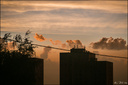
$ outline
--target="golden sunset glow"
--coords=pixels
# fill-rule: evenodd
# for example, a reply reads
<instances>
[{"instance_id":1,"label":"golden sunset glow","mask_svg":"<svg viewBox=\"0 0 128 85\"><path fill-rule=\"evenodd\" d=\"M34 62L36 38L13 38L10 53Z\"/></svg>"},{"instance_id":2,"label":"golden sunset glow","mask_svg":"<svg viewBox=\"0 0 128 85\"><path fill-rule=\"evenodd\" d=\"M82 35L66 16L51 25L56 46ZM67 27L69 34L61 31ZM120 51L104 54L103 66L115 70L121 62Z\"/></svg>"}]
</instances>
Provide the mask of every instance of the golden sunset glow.
<instances>
[{"instance_id":1,"label":"golden sunset glow","mask_svg":"<svg viewBox=\"0 0 128 85\"><path fill-rule=\"evenodd\" d=\"M73 45L78 45L79 49L85 46L86 50L90 51L91 52L97 52L101 54L103 54L117 56L127 57L127 13L128 15L127 8L127 1L1 1L1 37L3 37L5 33L9 32L13 35L18 34L24 35L24 33L28 30L32 31L31 35L30 33L30 38L33 42L34 43L42 45L50 46L67 49L69 50L75 46ZM59 57L59 53L62 52L66 52L54 49L48 49L39 47L35 49L36 51L36 57L45 59L46 66L45 73L46 71L45 78L45 84L59 84L59 69ZM127 60L112 58L105 57L101 56L97 56L98 60L106 60L110 61L114 63L114 81L127 81ZM50 74L58 75L54 78L50 78L49 71L47 70L51 67L54 71ZM122 69L120 73L115 70L120 70L118 69ZM42 57L42 55L44 55L47 57ZM51 66L48 68L47 65ZM56 70L54 68L55 66ZM47 54L44 53L46 52Z\"/></svg>"}]
</instances>

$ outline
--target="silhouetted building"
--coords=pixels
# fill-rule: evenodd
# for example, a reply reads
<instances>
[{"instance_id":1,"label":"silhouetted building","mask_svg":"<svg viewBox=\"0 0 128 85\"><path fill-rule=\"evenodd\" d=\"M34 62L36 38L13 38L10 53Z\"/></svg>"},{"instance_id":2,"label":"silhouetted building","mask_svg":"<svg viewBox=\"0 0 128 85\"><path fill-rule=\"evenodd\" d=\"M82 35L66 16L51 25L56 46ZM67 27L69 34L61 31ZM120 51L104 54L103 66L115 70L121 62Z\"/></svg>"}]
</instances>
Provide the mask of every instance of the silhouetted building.
<instances>
[{"instance_id":1,"label":"silhouetted building","mask_svg":"<svg viewBox=\"0 0 128 85\"><path fill-rule=\"evenodd\" d=\"M75 49L73 48L72 50L71 48L71 53L60 53L60 85L113 85L113 64L112 62L104 61L97 61L97 58L95 58L95 54L92 53L87 51L84 49L77 49L79 48Z\"/></svg>"},{"instance_id":2,"label":"silhouetted building","mask_svg":"<svg viewBox=\"0 0 128 85\"><path fill-rule=\"evenodd\" d=\"M1 66L0 70L1 68L0 75L0 85L43 85L44 78L43 80L44 73L43 72L44 68L43 70L44 66L44 61L43 59L33 58L30 58L26 59L13 59L2 66Z\"/></svg>"}]
</instances>

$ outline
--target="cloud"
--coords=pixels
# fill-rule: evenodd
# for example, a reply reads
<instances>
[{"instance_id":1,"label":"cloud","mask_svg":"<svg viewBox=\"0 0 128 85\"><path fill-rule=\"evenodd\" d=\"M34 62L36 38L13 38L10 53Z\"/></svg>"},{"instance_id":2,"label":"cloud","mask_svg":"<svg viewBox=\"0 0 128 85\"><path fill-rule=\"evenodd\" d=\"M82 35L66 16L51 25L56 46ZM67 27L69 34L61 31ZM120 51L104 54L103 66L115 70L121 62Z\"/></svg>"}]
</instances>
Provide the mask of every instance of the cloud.
<instances>
[{"instance_id":1,"label":"cloud","mask_svg":"<svg viewBox=\"0 0 128 85\"><path fill-rule=\"evenodd\" d=\"M83 47L83 46L80 40L66 40L66 43L62 43L60 40L56 40L54 41L51 39L49 40L53 45L56 45L62 47L62 48L67 48L69 46L70 48L73 48L74 47L74 44L76 46L78 45L78 47ZM66 44L66 43L68 43ZM67 44L69 44L67 45Z\"/></svg>"},{"instance_id":2,"label":"cloud","mask_svg":"<svg viewBox=\"0 0 128 85\"><path fill-rule=\"evenodd\" d=\"M44 2L21 2L23 3L16 1L18 2L11 2L7 1L9 2L3 2L2 5L2 11L1 13L2 17L1 26L4 27L2 30L7 31L22 31L27 28L30 28L35 31L35 30L41 32L41 31L45 33L64 34L76 34L73 32L77 32L77 34L85 34L85 32L91 34L88 32L93 32L97 31L95 29L102 31L101 33L102 33L108 29L112 30L111 32L115 31L116 30L112 28L122 29L126 29L127 27L127 16L126 12L125 14L121 12L117 13L107 13L104 9L108 10L113 9L114 12L114 9L118 11L119 10L126 10L125 7L126 6L124 2L112 2L111 0L111 3L106 1L102 2L101 0L101 2L91 3L91 1L81 2L72 2L74 3L68 2ZM26 11L21 13L17 12L15 12L19 10L20 11ZM49 9L49 11L47 10L44 9Z\"/></svg>"},{"instance_id":3,"label":"cloud","mask_svg":"<svg viewBox=\"0 0 128 85\"><path fill-rule=\"evenodd\" d=\"M35 35L34 38L39 41L41 42L43 41L46 40L46 39L49 40L52 43L52 45L55 45L61 47L61 48L67 48L69 46L70 48L73 48L74 46L83 47L83 46L80 40L66 40L66 43L62 43L60 40L52 40L52 39L47 39L47 38L45 38L43 36L36 33ZM44 50L46 50L45 48ZM68 43L66 44L66 43ZM68 45L67 45L68 44Z\"/></svg>"},{"instance_id":4,"label":"cloud","mask_svg":"<svg viewBox=\"0 0 128 85\"><path fill-rule=\"evenodd\" d=\"M62 44L61 45L62 48L66 48L68 46L64 43Z\"/></svg>"},{"instance_id":5,"label":"cloud","mask_svg":"<svg viewBox=\"0 0 128 85\"><path fill-rule=\"evenodd\" d=\"M46 10L44 11L54 10L66 8L71 9L91 9L104 10L109 12L122 13L127 13L127 2L125 1L76 1L78 2L72 1L67 1L69 2L61 1L62 2L52 1L51 2L45 1L41 2L41 1L36 2L36 1L31 2L29 1L23 1L22 3L17 1L2 1L2 9L8 11L24 12L29 11L39 11Z\"/></svg>"},{"instance_id":6,"label":"cloud","mask_svg":"<svg viewBox=\"0 0 128 85\"><path fill-rule=\"evenodd\" d=\"M20 31L20 32L25 30L29 28L30 28L34 31L42 32L48 34L85 34L86 33L91 34L88 32L92 32L96 33L96 31L104 34L110 30L112 30L108 33L110 33L114 32L115 34L115 29L117 30L116 33L119 32L119 33L123 32L123 34L125 29L126 31L127 25L127 15L125 14L115 14L105 13L101 11L92 10L74 9L76 10L62 9L64 10L48 11L49 12L43 11L34 11L23 13L18 14L14 14L13 12L2 12L2 17L1 22L2 30L5 31L16 31L16 32ZM11 13L13 13L12 16ZM96 29L98 30L95 30Z\"/></svg>"},{"instance_id":7,"label":"cloud","mask_svg":"<svg viewBox=\"0 0 128 85\"><path fill-rule=\"evenodd\" d=\"M67 48L69 46L70 48L73 48L74 46L83 47L82 43L81 42L80 40L66 40L66 43L62 43L60 40L55 40L54 42L52 39L49 40L53 45L56 45L62 47L62 48ZM66 43L68 43L66 44ZM67 44L69 44L67 45Z\"/></svg>"},{"instance_id":8,"label":"cloud","mask_svg":"<svg viewBox=\"0 0 128 85\"><path fill-rule=\"evenodd\" d=\"M34 37L35 39L41 42L46 40L47 39L42 36L44 35L40 35L36 33Z\"/></svg>"},{"instance_id":9,"label":"cloud","mask_svg":"<svg viewBox=\"0 0 128 85\"><path fill-rule=\"evenodd\" d=\"M66 43L63 43L59 40L57 40L53 41L52 39L48 40L54 45L61 46L59 47L66 48L67 47Z\"/></svg>"},{"instance_id":10,"label":"cloud","mask_svg":"<svg viewBox=\"0 0 128 85\"><path fill-rule=\"evenodd\" d=\"M70 48L73 48L74 46L83 47L83 46L80 40L66 40L66 43L62 43L60 40L56 40L54 41L51 39L49 40L53 45L56 45L62 47L62 48L67 48L69 46ZM67 44L66 44L67 43Z\"/></svg>"},{"instance_id":11,"label":"cloud","mask_svg":"<svg viewBox=\"0 0 128 85\"><path fill-rule=\"evenodd\" d=\"M83 46L80 40L68 40L66 41L70 47L71 48L75 47L73 46L83 47Z\"/></svg>"},{"instance_id":12,"label":"cloud","mask_svg":"<svg viewBox=\"0 0 128 85\"><path fill-rule=\"evenodd\" d=\"M49 45L49 48L45 47L43 50L43 52L40 56L41 58L46 59L48 58L48 53L51 51L52 47L51 49Z\"/></svg>"},{"instance_id":13,"label":"cloud","mask_svg":"<svg viewBox=\"0 0 128 85\"><path fill-rule=\"evenodd\" d=\"M56 40L54 41L51 39L49 39L42 36L44 35L40 35L36 33L34 37L35 39L41 42L47 40L48 40L54 45L61 46L59 47L66 48L68 46L66 44L61 42L60 40ZM45 50L45 49L44 48L44 50Z\"/></svg>"},{"instance_id":14,"label":"cloud","mask_svg":"<svg viewBox=\"0 0 128 85\"><path fill-rule=\"evenodd\" d=\"M115 50L125 50L127 48L126 43L126 41L124 39L120 38L115 38L115 39L111 37L109 38L105 38L105 37L101 39L97 42L93 42L89 45L94 49L102 49Z\"/></svg>"},{"instance_id":15,"label":"cloud","mask_svg":"<svg viewBox=\"0 0 128 85\"><path fill-rule=\"evenodd\" d=\"M61 41L57 40L53 41L51 38L50 42L54 45L61 45L63 43Z\"/></svg>"}]
</instances>

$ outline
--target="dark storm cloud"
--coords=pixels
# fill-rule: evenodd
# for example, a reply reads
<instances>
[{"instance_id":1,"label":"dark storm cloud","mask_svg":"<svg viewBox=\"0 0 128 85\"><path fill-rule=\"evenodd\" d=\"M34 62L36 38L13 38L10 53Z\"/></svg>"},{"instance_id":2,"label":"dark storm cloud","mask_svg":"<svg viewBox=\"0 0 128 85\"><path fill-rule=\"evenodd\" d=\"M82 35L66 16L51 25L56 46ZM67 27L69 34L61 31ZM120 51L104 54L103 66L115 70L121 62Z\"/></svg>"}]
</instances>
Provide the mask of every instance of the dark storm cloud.
<instances>
[{"instance_id":1,"label":"dark storm cloud","mask_svg":"<svg viewBox=\"0 0 128 85\"><path fill-rule=\"evenodd\" d=\"M93 42L90 44L93 49L102 49L115 50L125 50L127 48L126 44L126 40L125 40L121 38L115 38L115 39L111 37L109 38L105 38L105 37L101 39L97 42Z\"/></svg>"}]
</instances>

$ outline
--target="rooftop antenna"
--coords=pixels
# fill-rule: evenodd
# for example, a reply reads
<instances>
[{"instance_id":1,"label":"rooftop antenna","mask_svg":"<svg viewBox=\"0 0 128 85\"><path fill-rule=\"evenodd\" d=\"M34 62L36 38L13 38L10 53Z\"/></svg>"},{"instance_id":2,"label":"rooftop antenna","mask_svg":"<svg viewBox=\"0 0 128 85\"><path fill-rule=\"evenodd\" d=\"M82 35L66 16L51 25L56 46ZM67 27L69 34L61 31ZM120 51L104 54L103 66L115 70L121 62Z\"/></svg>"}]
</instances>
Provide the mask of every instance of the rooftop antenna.
<instances>
[{"instance_id":1,"label":"rooftop antenna","mask_svg":"<svg viewBox=\"0 0 128 85\"><path fill-rule=\"evenodd\" d=\"M78 45L77 43L77 47L78 49Z\"/></svg>"},{"instance_id":2,"label":"rooftop antenna","mask_svg":"<svg viewBox=\"0 0 128 85\"><path fill-rule=\"evenodd\" d=\"M85 51L86 49L86 47L84 46Z\"/></svg>"},{"instance_id":3,"label":"rooftop antenna","mask_svg":"<svg viewBox=\"0 0 128 85\"><path fill-rule=\"evenodd\" d=\"M74 44L74 48L75 50L75 46Z\"/></svg>"}]
</instances>

